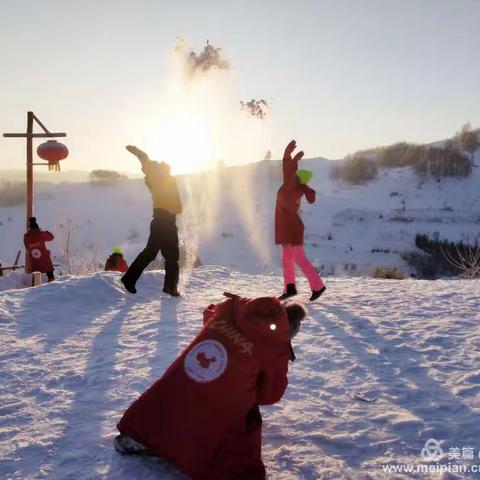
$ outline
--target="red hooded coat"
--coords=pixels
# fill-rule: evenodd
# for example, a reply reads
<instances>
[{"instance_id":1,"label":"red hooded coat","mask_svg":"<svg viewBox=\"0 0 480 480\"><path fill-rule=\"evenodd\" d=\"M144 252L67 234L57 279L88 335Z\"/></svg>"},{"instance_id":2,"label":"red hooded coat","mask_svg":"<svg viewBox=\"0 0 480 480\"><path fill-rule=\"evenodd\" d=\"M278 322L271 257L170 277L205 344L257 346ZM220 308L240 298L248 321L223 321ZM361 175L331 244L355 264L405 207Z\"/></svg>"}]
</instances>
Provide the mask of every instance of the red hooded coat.
<instances>
[{"instance_id":1,"label":"red hooded coat","mask_svg":"<svg viewBox=\"0 0 480 480\"><path fill-rule=\"evenodd\" d=\"M106 271L115 271L125 273L128 269L128 265L124 258L122 254L114 253L109 256L109 257L106 261L104 269Z\"/></svg>"},{"instance_id":2,"label":"red hooded coat","mask_svg":"<svg viewBox=\"0 0 480 480\"><path fill-rule=\"evenodd\" d=\"M294 359L290 341L288 320L285 310L277 299L268 297L251 300L235 297L216 305L211 305L204 311L204 328L168 369L165 374L128 408L118 425L119 430L147 446L152 453L170 461L194 480L264 480L265 471L261 456L261 416L258 406L276 403L281 399L287 386L288 361Z\"/></svg>"},{"instance_id":3,"label":"red hooded coat","mask_svg":"<svg viewBox=\"0 0 480 480\"><path fill-rule=\"evenodd\" d=\"M298 167L298 161L286 155L283 160L283 184L278 191L277 195L275 215L275 243L281 245L303 245L304 241L304 224L298 212L300 205L302 196L305 195L309 203L315 203L316 192L306 185L301 184L295 173Z\"/></svg>"},{"instance_id":4,"label":"red hooded coat","mask_svg":"<svg viewBox=\"0 0 480 480\"><path fill-rule=\"evenodd\" d=\"M50 252L46 247L45 242L54 240L54 235L50 232L36 229L32 229L24 235L24 244L28 252L30 260L31 270L45 273L54 271L54 267L51 260Z\"/></svg>"}]
</instances>

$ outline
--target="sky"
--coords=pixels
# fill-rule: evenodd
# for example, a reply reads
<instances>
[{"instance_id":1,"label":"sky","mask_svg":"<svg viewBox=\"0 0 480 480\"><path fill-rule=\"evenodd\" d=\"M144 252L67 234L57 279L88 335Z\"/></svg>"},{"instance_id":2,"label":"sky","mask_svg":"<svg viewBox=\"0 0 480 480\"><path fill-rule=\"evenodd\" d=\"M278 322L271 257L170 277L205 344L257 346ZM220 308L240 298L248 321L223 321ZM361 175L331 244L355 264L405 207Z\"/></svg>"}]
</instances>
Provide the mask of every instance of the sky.
<instances>
[{"instance_id":1,"label":"sky","mask_svg":"<svg viewBox=\"0 0 480 480\"><path fill-rule=\"evenodd\" d=\"M172 71L172 50L179 37L199 52L208 39L230 61L231 71L204 94L204 106L215 105L216 125L231 125L230 129L209 130L210 142L229 142L228 158L234 152L246 161L259 160L261 149L268 149L279 159L285 144L294 137L308 157L341 158L354 151L399 141L430 142L452 136L466 121L480 127L480 64L478 60L480 0L328 0L196 1L168 2L160 0L81 0L0 0L0 133L25 131L27 110L32 110L51 131L67 131L65 142L71 154L63 163L63 169L90 170L101 168L137 173L140 167L124 148L126 143L151 148L155 157L172 162L173 146L162 147L177 97L171 93L177 78ZM270 104L267 121L259 128L259 121L247 128L231 122L233 101L265 98ZM23 168L25 160L25 140L0 138L0 168ZM184 157L197 149L194 135L173 135ZM255 135L262 137L255 151L245 148L256 141ZM229 109L216 108L228 97ZM196 118L205 121L199 110Z\"/></svg>"}]
</instances>

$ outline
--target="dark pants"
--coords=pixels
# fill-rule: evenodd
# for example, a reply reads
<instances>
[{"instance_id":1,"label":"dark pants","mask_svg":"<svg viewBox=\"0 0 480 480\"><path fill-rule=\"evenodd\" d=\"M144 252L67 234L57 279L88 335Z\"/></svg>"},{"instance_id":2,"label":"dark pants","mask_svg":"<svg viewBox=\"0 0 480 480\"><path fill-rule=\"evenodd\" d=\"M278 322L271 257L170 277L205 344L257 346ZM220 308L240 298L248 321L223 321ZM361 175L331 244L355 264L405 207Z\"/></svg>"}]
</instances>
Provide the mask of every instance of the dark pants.
<instances>
[{"instance_id":1,"label":"dark pants","mask_svg":"<svg viewBox=\"0 0 480 480\"><path fill-rule=\"evenodd\" d=\"M160 251L165 260L165 272L164 289L176 290L179 278L179 257L178 230L176 224L176 216L162 209L155 209L153 219L150 226L150 234L145 249L141 252L130 266L125 274L122 278L124 282L134 285L137 281L145 269L156 257L159 251Z\"/></svg>"}]
</instances>

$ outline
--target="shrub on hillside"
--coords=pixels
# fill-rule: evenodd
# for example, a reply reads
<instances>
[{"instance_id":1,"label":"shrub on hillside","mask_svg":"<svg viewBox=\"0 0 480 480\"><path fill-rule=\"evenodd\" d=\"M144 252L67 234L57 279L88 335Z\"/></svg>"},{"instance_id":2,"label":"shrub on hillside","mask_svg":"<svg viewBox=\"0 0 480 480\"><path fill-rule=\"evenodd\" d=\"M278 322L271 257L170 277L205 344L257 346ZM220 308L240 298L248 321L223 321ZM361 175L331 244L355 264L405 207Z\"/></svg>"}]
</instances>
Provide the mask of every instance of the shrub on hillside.
<instances>
[{"instance_id":1,"label":"shrub on hillside","mask_svg":"<svg viewBox=\"0 0 480 480\"><path fill-rule=\"evenodd\" d=\"M388 146L379 148L377 152L377 160L379 165L393 168L400 167L413 166L421 162L426 148L420 145L412 144L401 142Z\"/></svg>"},{"instance_id":2,"label":"shrub on hillside","mask_svg":"<svg viewBox=\"0 0 480 480\"><path fill-rule=\"evenodd\" d=\"M383 279L388 279L401 280L405 278L404 274L399 268L395 267L391 267L377 266L374 273L374 278Z\"/></svg>"},{"instance_id":3,"label":"shrub on hillside","mask_svg":"<svg viewBox=\"0 0 480 480\"><path fill-rule=\"evenodd\" d=\"M378 173L378 168L375 161L363 156L355 154L355 155L347 157L346 161L341 165L332 166L331 176L334 181L344 181L351 184L358 185L364 184L376 178Z\"/></svg>"},{"instance_id":4,"label":"shrub on hillside","mask_svg":"<svg viewBox=\"0 0 480 480\"><path fill-rule=\"evenodd\" d=\"M468 177L472 172L472 164L469 158L464 154L455 148L448 146L443 148L430 147L425 150L425 154L421 160L414 165L415 171L422 176L431 176L436 178L449 177Z\"/></svg>"},{"instance_id":5,"label":"shrub on hillside","mask_svg":"<svg viewBox=\"0 0 480 480\"><path fill-rule=\"evenodd\" d=\"M401 254L402 259L410 266L414 268L416 272L415 278L426 279L430 280L438 278L439 275L450 273L442 259L440 259L427 255L421 254L417 252L406 252Z\"/></svg>"},{"instance_id":6,"label":"shrub on hillside","mask_svg":"<svg viewBox=\"0 0 480 480\"><path fill-rule=\"evenodd\" d=\"M368 151L370 161L375 162L380 166L391 168L404 167L413 167L416 173L423 177L432 177L436 178L449 177L466 177L472 173L472 161L466 154L462 152L462 149L468 150L472 152L473 145L472 134L476 139L475 132L471 132L471 134L463 143L460 141L448 142L442 147L434 147L426 145L419 145L402 142ZM358 152L351 158L366 158L366 152ZM340 177L345 173L338 169L334 174Z\"/></svg>"},{"instance_id":7,"label":"shrub on hillside","mask_svg":"<svg viewBox=\"0 0 480 480\"><path fill-rule=\"evenodd\" d=\"M438 265L442 272L449 272L453 274L467 278L475 278L480 276L480 246L477 244L473 245L469 245L462 242L450 242L446 240L431 239L426 235L416 234L415 243L418 248L431 256Z\"/></svg>"},{"instance_id":8,"label":"shrub on hillside","mask_svg":"<svg viewBox=\"0 0 480 480\"><path fill-rule=\"evenodd\" d=\"M123 181L127 180L127 176L115 171L111 170L104 170L98 169L100 170L94 170L89 174L91 185L110 185L119 183Z\"/></svg>"},{"instance_id":9,"label":"shrub on hillside","mask_svg":"<svg viewBox=\"0 0 480 480\"><path fill-rule=\"evenodd\" d=\"M472 163L473 163L473 157L474 153L480 146L480 135L479 130L472 130L470 123L466 123L462 128L456 135L454 141L457 142L461 149L468 152L470 154Z\"/></svg>"}]
</instances>

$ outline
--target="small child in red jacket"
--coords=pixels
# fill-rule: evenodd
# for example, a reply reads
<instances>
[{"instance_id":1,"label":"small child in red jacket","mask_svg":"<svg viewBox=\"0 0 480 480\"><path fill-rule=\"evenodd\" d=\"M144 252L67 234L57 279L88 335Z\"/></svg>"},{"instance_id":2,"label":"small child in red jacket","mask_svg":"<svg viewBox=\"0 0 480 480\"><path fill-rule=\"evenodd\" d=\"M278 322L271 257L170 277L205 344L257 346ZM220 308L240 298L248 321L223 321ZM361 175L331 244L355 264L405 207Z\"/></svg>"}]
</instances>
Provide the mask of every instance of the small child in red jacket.
<instances>
[{"instance_id":1,"label":"small child in red jacket","mask_svg":"<svg viewBox=\"0 0 480 480\"><path fill-rule=\"evenodd\" d=\"M299 213L301 200L304 195L309 203L314 203L316 199L316 192L307 185L312 175L311 171L303 170L298 170L298 162L303 158L304 152L300 151L292 159L292 154L296 147L295 139L286 146L283 159L283 185L278 189L275 213L275 243L282 246L282 263L284 279L284 293L278 298L282 300L297 295L296 282L295 263L301 268L308 280L312 291L310 302L318 299L324 292L326 288L322 279L306 256L304 249L304 225Z\"/></svg>"},{"instance_id":2,"label":"small child in red jacket","mask_svg":"<svg viewBox=\"0 0 480 480\"><path fill-rule=\"evenodd\" d=\"M144 393L128 408L117 426L121 433L114 441L115 450L123 454L144 454L162 457L194 480L265 480L265 470L261 455L261 431L262 421L259 405L270 405L280 401L288 385L288 364L294 357L291 340L298 332L306 311L299 303L282 303L276 298L266 297L250 300L226 293L229 299L216 305L211 305L204 311L204 328L157 382Z\"/></svg>"},{"instance_id":3,"label":"small child in red jacket","mask_svg":"<svg viewBox=\"0 0 480 480\"><path fill-rule=\"evenodd\" d=\"M104 269L106 271L115 271L125 273L128 269L128 265L123 256L122 250L118 247L114 247L111 254L106 261Z\"/></svg>"},{"instance_id":4,"label":"small child in red jacket","mask_svg":"<svg viewBox=\"0 0 480 480\"><path fill-rule=\"evenodd\" d=\"M48 282L54 281L54 267L50 256L50 252L46 247L45 242L51 241L54 239L54 235L50 232L41 230L34 216L29 219L28 231L24 236L24 243L30 262L31 272L36 271L47 274Z\"/></svg>"}]
</instances>

